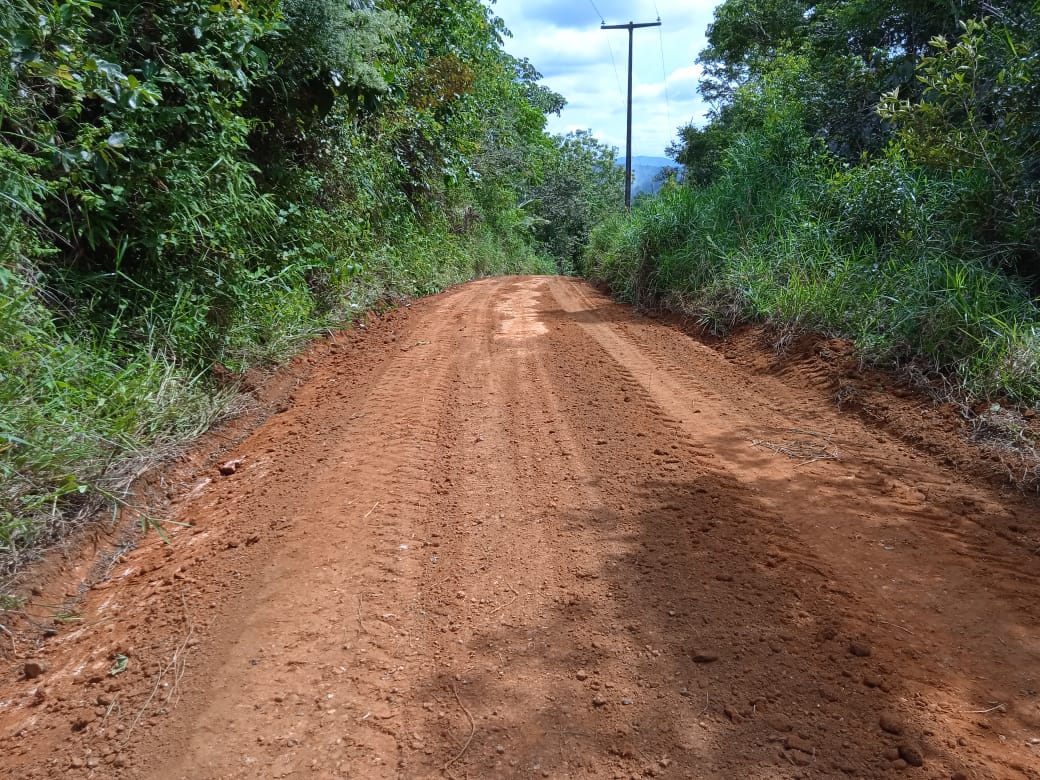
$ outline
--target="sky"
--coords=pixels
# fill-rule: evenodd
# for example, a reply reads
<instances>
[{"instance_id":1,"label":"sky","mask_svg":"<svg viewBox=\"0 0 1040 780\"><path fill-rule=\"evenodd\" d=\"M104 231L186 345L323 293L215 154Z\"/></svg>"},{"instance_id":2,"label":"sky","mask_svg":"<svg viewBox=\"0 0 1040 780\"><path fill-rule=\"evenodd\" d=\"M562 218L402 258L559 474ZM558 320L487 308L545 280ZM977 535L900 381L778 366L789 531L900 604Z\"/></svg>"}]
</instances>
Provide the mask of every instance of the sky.
<instances>
[{"instance_id":1,"label":"sky","mask_svg":"<svg viewBox=\"0 0 1040 780\"><path fill-rule=\"evenodd\" d=\"M496 0L485 0L513 34L505 40L506 51L519 58L527 57L544 77L542 82L569 101L561 117L550 116L548 130L556 134L584 128L625 155L628 30L600 30L601 20L609 24L652 22L660 16L662 27L634 30L633 106L633 156L665 156L665 149L675 138L679 126L692 122L703 125L706 106L696 91L701 71L695 59L705 44L705 32L718 0Z\"/></svg>"}]
</instances>

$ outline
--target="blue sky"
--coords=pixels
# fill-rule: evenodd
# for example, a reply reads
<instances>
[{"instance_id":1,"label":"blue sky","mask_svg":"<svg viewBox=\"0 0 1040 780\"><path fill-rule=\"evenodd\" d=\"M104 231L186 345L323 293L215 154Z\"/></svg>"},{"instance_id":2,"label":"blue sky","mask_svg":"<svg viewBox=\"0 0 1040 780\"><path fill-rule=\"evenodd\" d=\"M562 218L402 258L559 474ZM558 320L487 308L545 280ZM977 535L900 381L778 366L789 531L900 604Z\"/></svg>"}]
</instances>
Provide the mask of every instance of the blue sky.
<instances>
[{"instance_id":1,"label":"blue sky","mask_svg":"<svg viewBox=\"0 0 1040 780\"><path fill-rule=\"evenodd\" d=\"M601 31L601 18L608 24L654 21L660 15L663 27L635 30L633 108L633 155L664 156L665 147L674 139L678 127L691 121L701 124L706 107L695 90L701 71L694 61L705 44L704 35L718 0L625 0L502 0L486 1L514 35L505 41L505 49L516 57L527 57L544 76L543 82L569 100L561 118L550 117L549 132L560 133L576 129L590 129L597 138L625 152L625 103L628 38L626 30Z\"/></svg>"}]
</instances>

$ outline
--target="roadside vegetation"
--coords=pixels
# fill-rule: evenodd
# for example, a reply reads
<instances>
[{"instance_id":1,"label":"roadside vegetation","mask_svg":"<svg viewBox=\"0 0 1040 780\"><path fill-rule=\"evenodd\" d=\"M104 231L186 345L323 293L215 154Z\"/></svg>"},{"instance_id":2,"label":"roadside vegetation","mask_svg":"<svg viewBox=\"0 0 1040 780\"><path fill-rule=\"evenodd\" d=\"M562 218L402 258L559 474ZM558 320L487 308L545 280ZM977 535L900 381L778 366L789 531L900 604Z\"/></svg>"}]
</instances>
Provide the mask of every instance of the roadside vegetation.
<instances>
[{"instance_id":1,"label":"roadside vegetation","mask_svg":"<svg viewBox=\"0 0 1040 780\"><path fill-rule=\"evenodd\" d=\"M476 0L448 3L425 0L220 0L165 2L10 0L0 5L0 449L0 568L17 564L105 501L117 505L128 480L167 446L194 437L234 406L234 375L283 360L306 341L371 309L484 274L571 269L592 224L619 206L620 183L612 152L585 135L552 138L545 133L545 116L563 107L564 98L539 85L535 67L504 52L502 23Z\"/></svg>"},{"instance_id":2,"label":"roadside vegetation","mask_svg":"<svg viewBox=\"0 0 1040 780\"><path fill-rule=\"evenodd\" d=\"M868 361L902 369L957 398L1034 405L1040 400L1040 205L1040 13L1032 3L922 3L903 0L807 3L797 0L726 0L718 9L700 63L705 67L701 88L713 108L707 127L684 126L671 153L682 167L682 184L670 183L657 198L642 200L629 216L612 216L594 230L581 270L626 300L689 314L717 334L747 321L769 323L781 347L792 333L808 329L851 338Z\"/></svg>"}]
</instances>

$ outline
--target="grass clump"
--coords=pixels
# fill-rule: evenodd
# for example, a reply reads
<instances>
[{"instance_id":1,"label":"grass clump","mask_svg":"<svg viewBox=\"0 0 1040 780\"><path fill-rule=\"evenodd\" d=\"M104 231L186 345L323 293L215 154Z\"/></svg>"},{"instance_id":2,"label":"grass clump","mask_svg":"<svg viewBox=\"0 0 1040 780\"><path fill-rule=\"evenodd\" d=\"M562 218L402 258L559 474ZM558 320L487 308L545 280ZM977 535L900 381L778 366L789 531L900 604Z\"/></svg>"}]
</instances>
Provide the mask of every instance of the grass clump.
<instances>
[{"instance_id":1,"label":"grass clump","mask_svg":"<svg viewBox=\"0 0 1040 780\"><path fill-rule=\"evenodd\" d=\"M693 315L712 333L723 333L740 322L764 322L784 331L809 330L852 339L866 359L880 365L915 368L918 373L947 376L970 398L1003 398L1033 405L1040 399L1040 312L1027 283L996 268L986 258L952 254L946 242L932 239L942 222L919 238L905 233L884 241L846 224L834 204L845 207L843 181L808 171L743 215L743 225L731 217L732 182L725 176L706 189L676 188L637 208L629 220L618 219L600 226L593 235L585 264L589 277L607 283L621 298L649 306L664 306Z\"/></svg>"}]
</instances>

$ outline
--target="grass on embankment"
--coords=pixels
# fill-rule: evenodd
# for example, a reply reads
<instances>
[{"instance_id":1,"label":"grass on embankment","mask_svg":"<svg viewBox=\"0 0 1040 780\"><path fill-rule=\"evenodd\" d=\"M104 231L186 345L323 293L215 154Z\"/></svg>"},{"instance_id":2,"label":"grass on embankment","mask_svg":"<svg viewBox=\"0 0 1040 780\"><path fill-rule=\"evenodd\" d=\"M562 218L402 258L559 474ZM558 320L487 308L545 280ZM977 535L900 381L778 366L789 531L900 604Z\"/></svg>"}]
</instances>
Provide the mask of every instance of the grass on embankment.
<instances>
[{"instance_id":1,"label":"grass on embankment","mask_svg":"<svg viewBox=\"0 0 1040 780\"><path fill-rule=\"evenodd\" d=\"M999 249L972 244L957 227L956 211L964 205L958 182L931 180L890 160L870 168L833 173L812 165L775 173L751 151L731 156L729 169L715 183L702 188L674 187L636 207L632 214L600 225L593 235L583 268L588 278L607 284L621 299L692 315L711 332L720 333L741 322L765 322L785 334L807 330L852 339L868 363L909 372L960 399L987 399L1035 406L1040 400L1040 310L1026 283L1000 270Z\"/></svg>"},{"instance_id":2,"label":"grass on embankment","mask_svg":"<svg viewBox=\"0 0 1040 780\"><path fill-rule=\"evenodd\" d=\"M60 312L48 306L27 270L0 265L0 573L10 572L37 556L42 548L65 537L72 528L106 506L118 507L132 478L237 409L242 401L234 389L214 383L208 369L218 363L236 371L279 364L310 340L347 323L379 304L426 294L478 276L514 272L552 272L552 263L533 255L527 246L509 245L486 229L463 236L419 227L389 243L370 243L353 261L343 260L319 284L302 268L240 280L219 324L207 315L206 291L192 285L156 293L144 314L122 319L91 311Z\"/></svg>"}]
</instances>

